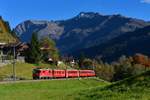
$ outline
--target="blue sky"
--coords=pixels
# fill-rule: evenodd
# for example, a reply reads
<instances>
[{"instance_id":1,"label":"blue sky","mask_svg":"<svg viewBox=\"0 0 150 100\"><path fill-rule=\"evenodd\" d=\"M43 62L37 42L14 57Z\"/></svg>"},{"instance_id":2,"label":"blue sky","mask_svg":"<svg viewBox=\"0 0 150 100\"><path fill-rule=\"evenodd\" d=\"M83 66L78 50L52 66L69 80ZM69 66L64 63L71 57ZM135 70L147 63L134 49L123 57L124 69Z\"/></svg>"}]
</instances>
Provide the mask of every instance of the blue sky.
<instances>
[{"instance_id":1,"label":"blue sky","mask_svg":"<svg viewBox=\"0 0 150 100\"><path fill-rule=\"evenodd\" d=\"M150 0L0 0L0 15L6 20L10 22L11 27L14 27L21 22L29 19L50 20L54 20L67 19L75 16L81 12L98 12L101 14L107 15L116 14L122 14L122 15L136 18L143 19L149 21L150 21Z\"/></svg>"}]
</instances>

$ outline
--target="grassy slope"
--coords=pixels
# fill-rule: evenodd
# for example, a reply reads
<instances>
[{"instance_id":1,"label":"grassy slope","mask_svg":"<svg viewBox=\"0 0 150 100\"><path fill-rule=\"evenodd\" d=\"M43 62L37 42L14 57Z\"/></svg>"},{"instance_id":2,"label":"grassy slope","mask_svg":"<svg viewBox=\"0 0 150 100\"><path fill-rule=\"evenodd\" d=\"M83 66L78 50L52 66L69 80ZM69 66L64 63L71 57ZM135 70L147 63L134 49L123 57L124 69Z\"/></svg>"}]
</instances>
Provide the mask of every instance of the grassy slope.
<instances>
[{"instance_id":1,"label":"grassy slope","mask_svg":"<svg viewBox=\"0 0 150 100\"><path fill-rule=\"evenodd\" d=\"M70 99L85 100L150 100L150 71L147 71L147 72L137 76L133 77L130 78L116 83L109 86L108 86L101 88L97 88L86 91L83 91L75 95L74 94L67 97Z\"/></svg>"},{"instance_id":2,"label":"grassy slope","mask_svg":"<svg viewBox=\"0 0 150 100\"><path fill-rule=\"evenodd\" d=\"M16 66L16 73L17 77L20 77L26 79L32 79L32 69L36 66L34 64L22 63L17 63ZM5 77L10 77L12 74L12 66L14 65L11 64L3 67L0 67L0 80ZM51 65L45 64L41 64L38 66L43 66L48 67Z\"/></svg>"},{"instance_id":3,"label":"grassy slope","mask_svg":"<svg viewBox=\"0 0 150 100\"><path fill-rule=\"evenodd\" d=\"M28 79L32 79L32 70L34 66L35 65L26 63L25 64L23 63L17 63L16 66L16 73L18 74L15 74L19 77L25 78ZM0 68L0 78L7 77L11 76L12 74L12 64L5 66Z\"/></svg>"},{"instance_id":4,"label":"grassy slope","mask_svg":"<svg viewBox=\"0 0 150 100\"><path fill-rule=\"evenodd\" d=\"M20 77L26 79L32 79L32 69L35 68L36 65L35 64L23 63L17 63L16 66L16 73L17 77ZM12 64L2 67L0 67L0 79L1 81L4 77L8 77L12 76L12 69L13 65ZM39 67L44 68L55 68L56 69L56 67L53 67L55 66L48 64L44 64L42 63L38 65Z\"/></svg>"},{"instance_id":5,"label":"grassy slope","mask_svg":"<svg viewBox=\"0 0 150 100\"><path fill-rule=\"evenodd\" d=\"M104 86L108 84L107 82L99 81L95 79L79 79L81 80L75 79L77 80L58 80L44 81L38 82L20 83L4 84L0 84L0 99L3 100L63 100L67 100L64 98L66 95L73 94L82 90L89 89L96 86Z\"/></svg>"}]
</instances>

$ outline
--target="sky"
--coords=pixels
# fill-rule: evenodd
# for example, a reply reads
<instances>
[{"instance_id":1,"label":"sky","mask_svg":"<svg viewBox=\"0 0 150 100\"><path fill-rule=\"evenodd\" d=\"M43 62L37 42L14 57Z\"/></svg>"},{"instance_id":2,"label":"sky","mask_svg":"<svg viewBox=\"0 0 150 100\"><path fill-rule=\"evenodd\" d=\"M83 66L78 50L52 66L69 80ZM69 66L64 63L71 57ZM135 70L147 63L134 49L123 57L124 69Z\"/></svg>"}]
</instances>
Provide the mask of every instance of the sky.
<instances>
[{"instance_id":1,"label":"sky","mask_svg":"<svg viewBox=\"0 0 150 100\"><path fill-rule=\"evenodd\" d=\"M141 19L148 21L150 21L150 0L0 0L0 16L2 16L4 20L10 21L9 22L12 28L15 28L15 26L24 21L27 20L31 19L32 20L62 20L71 18L77 15L81 12L97 12L104 15L120 14L126 16Z\"/></svg>"}]
</instances>

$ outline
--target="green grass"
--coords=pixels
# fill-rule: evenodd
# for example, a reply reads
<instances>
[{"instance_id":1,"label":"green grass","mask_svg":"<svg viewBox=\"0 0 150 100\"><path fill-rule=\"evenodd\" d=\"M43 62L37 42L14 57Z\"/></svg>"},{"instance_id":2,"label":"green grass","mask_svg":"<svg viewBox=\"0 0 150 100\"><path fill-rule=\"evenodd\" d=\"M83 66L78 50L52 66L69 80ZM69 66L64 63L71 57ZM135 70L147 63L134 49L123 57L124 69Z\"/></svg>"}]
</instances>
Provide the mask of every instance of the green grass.
<instances>
[{"instance_id":1,"label":"green grass","mask_svg":"<svg viewBox=\"0 0 150 100\"><path fill-rule=\"evenodd\" d=\"M19 78L20 77L27 79L32 79L32 70L34 66L33 64L23 63L17 63L16 66L16 74ZM3 78L12 76L12 66L14 65L11 64L3 67L0 67L0 78L2 79Z\"/></svg>"},{"instance_id":2,"label":"green grass","mask_svg":"<svg viewBox=\"0 0 150 100\"><path fill-rule=\"evenodd\" d=\"M104 86L108 84L110 84L109 83L102 81L100 81L96 79L73 79L69 80L54 80L46 81L36 82L20 83L2 84L0 84L0 100L68 100L65 98L67 95L74 94L81 91L86 89L90 89L97 86Z\"/></svg>"},{"instance_id":3,"label":"green grass","mask_svg":"<svg viewBox=\"0 0 150 100\"><path fill-rule=\"evenodd\" d=\"M85 90L80 92L76 94L68 95L67 99L84 100L150 100L150 71L148 71L144 73L130 78L124 80L113 84L105 87L99 87L88 90Z\"/></svg>"},{"instance_id":4,"label":"green grass","mask_svg":"<svg viewBox=\"0 0 150 100\"><path fill-rule=\"evenodd\" d=\"M93 79L83 79L77 80L79 79L73 80L54 80L48 81L34 82L22 83L4 84L0 84L0 100L51 100L61 100L59 99L68 100L150 100L150 70L146 72L141 74L121 81L111 84L108 83L101 80ZM33 64L23 63L17 63L16 68L17 76L22 77L28 79L32 79L32 69L34 66ZM7 65L7 66L0 68L0 75L1 77L8 76L12 75L12 65ZM41 64L39 65L49 67L49 65Z\"/></svg>"},{"instance_id":5,"label":"green grass","mask_svg":"<svg viewBox=\"0 0 150 100\"><path fill-rule=\"evenodd\" d=\"M86 89L90 89L95 87L98 86L102 87L107 85L110 83L101 80L95 79L78 79L74 80L70 79L72 80L55 80L36 82L28 82L22 83L0 84L0 100L58 100L62 99L66 100L66 98L68 95L75 94L81 91ZM16 72L18 77L21 77L27 79L32 79L32 70L35 65L34 64L22 63L17 63L16 66ZM5 66L0 68L0 76L1 78L8 77L12 75L12 64ZM47 64L41 64L39 66L51 67Z\"/></svg>"},{"instance_id":6,"label":"green grass","mask_svg":"<svg viewBox=\"0 0 150 100\"><path fill-rule=\"evenodd\" d=\"M34 69L36 65L35 64L23 63L17 63L16 66L16 76L21 78L28 79L32 79L32 73L33 67ZM12 76L12 66L14 65L10 64L3 67L0 67L0 80L2 80L4 78ZM43 67L43 66L48 68L50 65L48 64L39 64L39 66Z\"/></svg>"},{"instance_id":7,"label":"green grass","mask_svg":"<svg viewBox=\"0 0 150 100\"><path fill-rule=\"evenodd\" d=\"M34 67L38 65L35 64L23 63L16 63L16 76L20 78L27 79L32 79L32 72L33 68L36 68ZM3 80L4 78L12 76L13 68L12 70L13 65L11 64L5 66L4 67L0 67L0 80ZM49 68L56 69L58 68L54 65L47 64L41 63L37 66L41 68ZM58 69L64 69L64 68L59 66Z\"/></svg>"}]
</instances>

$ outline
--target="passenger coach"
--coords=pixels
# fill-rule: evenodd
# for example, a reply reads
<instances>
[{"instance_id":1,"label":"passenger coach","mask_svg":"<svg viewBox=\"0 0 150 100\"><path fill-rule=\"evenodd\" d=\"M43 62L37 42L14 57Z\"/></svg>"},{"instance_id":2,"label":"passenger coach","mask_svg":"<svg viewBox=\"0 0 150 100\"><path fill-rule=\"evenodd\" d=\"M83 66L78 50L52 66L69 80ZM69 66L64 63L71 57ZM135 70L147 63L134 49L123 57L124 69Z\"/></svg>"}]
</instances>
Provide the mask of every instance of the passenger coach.
<instances>
[{"instance_id":1,"label":"passenger coach","mask_svg":"<svg viewBox=\"0 0 150 100\"><path fill-rule=\"evenodd\" d=\"M33 79L44 79L59 78L70 78L85 77L92 77L96 76L95 73L95 71L93 70L63 70L53 69L55 70L49 69L33 69Z\"/></svg>"}]
</instances>

